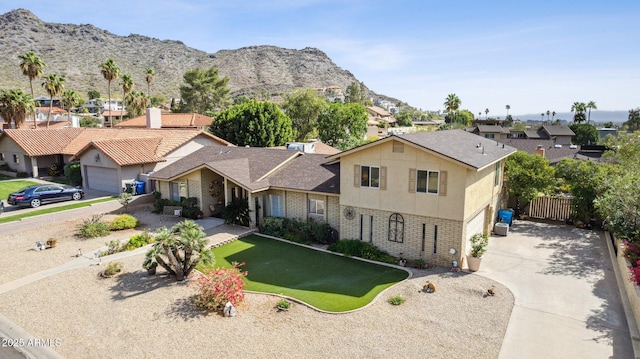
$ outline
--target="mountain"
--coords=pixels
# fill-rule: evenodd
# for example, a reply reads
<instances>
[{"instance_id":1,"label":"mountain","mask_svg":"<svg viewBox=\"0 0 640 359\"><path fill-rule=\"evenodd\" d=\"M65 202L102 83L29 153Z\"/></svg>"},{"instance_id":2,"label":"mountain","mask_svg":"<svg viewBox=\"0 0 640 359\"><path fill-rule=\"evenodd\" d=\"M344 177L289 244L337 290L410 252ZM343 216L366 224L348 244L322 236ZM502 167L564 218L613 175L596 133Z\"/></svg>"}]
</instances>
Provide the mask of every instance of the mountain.
<instances>
[{"instance_id":1,"label":"mountain","mask_svg":"<svg viewBox=\"0 0 640 359\"><path fill-rule=\"evenodd\" d=\"M264 88L274 97L296 88L338 86L344 90L357 79L350 72L339 67L321 50L314 48L305 48L301 50L286 49L273 46L254 46L208 53L187 46L180 41L157 39L135 34L119 36L91 25L60 24L43 22L27 9L17 9L0 16L0 88L21 88L28 91L29 79L20 72L18 56L33 50L46 64L45 75L52 73L66 74L66 88L72 89L86 96L88 90L97 90L106 98L107 84L100 72L99 65L112 57L121 70L121 74L127 73L133 77L137 89L146 93L145 68L153 68L157 73L151 85L151 93L169 98L179 97L179 87L187 70L197 68L209 69L212 65L219 69L220 75L229 77L229 86L232 96L243 94L261 94ZM122 96L122 91L118 81L112 81L112 96ZM47 94L40 86L34 86L36 97ZM396 102L398 100L370 92L371 97L379 97Z\"/></svg>"}]
</instances>

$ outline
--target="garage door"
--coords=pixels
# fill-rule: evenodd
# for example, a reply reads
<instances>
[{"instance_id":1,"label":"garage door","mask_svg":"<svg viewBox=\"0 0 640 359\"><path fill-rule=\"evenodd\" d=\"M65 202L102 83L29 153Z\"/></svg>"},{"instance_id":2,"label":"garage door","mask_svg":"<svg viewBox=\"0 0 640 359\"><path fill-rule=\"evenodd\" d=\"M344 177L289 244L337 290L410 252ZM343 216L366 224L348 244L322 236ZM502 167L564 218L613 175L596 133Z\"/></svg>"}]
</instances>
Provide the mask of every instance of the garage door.
<instances>
[{"instance_id":1,"label":"garage door","mask_svg":"<svg viewBox=\"0 0 640 359\"><path fill-rule=\"evenodd\" d=\"M86 177L86 181L88 188L112 193L121 193L121 184L118 178L117 170L115 169L100 167L87 166L85 173Z\"/></svg>"},{"instance_id":2,"label":"garage door","mask_svg":"<svg viewBox=\"0 0 640 359\"><path fill-rule=\"evenodd\" d=\"M470 248L470 239L474 234L479 233L484 233L485 215L485 209L480 212L467 223L466 230L466 243L467 253Z\"/></svg>"}]
</instances>

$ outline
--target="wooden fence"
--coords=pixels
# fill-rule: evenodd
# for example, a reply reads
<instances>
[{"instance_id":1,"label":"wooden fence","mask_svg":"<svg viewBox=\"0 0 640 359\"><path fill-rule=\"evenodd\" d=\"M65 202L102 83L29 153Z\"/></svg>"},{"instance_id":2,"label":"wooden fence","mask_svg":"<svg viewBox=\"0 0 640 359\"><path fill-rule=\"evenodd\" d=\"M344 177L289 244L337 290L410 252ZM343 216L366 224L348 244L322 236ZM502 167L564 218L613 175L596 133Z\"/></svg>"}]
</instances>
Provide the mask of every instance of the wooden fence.
<instances>
[{"instance_id":1,"label":"wooden fence","mask_svg":"<svg viewBox=\"0 0 640 359\"><path fill-rule=\"evenodd\" d=\"M544 197L539 197L531 201L529 207L529 216L532 218L557 220L564 221L572 218L574 211L571 198L554 197L542 196Z\"/></svg>"}]
</instances>

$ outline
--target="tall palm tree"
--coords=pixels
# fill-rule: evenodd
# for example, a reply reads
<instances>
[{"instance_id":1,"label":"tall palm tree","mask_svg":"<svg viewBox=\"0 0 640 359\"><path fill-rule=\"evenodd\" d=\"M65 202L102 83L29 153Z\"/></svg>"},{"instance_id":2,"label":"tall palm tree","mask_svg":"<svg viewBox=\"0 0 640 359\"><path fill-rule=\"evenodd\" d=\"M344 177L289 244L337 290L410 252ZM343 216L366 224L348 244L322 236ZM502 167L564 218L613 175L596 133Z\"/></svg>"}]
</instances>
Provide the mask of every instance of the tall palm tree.
<instances>
[{"instance_id":1,"label":"tall palm tree","mask_svg":"<svg viewBox=\"0 0 640 359\"><path fill-rule=\"evenodd\" d=\"M585 118L586 104L582 102L574 102L574 103L571 108L571 112L574 112L574 122L576 123L580 123L586 120Z\"/></svg>"},{"instance_id":2,"label":"tall palm tree","mask_svg":"<svg viewBox=\"0 0 640 359\"><path fill-rule=\"evenodd\" d=\"M151 98L150 89L150 85L154 79L154 77L156 74L156 72L151 68L149 68L145 70L145 81L147 82L148 90L147 94L149 98Z\"/></svg>"},{"instance_id":3,"label":"tall palm tree","mask_svg":"<svg viewBox=\"0 0 640 359\"><path fill-rule=\"evenodd\" d=\"M122 120L123 116L124 105L126 101L127 97L128 94L134 89L135 85L131 75L128 74L124 74L121 79L121 83L123 91L123 105L121 109L121 118Z\"/></svg>"},{"instance_id":4,"label":"tall palm tree","mask_svg":"<svg viewBox=\"0 0 640 359\"><path fill-rule=\"evenodd\" d=\"M34 79L42 77L43 73L43 70L46 65L43 61L39 59L37 55L32 51L30 51L24 55L19 55L20 61L21 59L20 68L25 76L28 76L30 84L31 97L35 98L34 94L33 83ZM34 110L33 116L34 126L34 130L36 127L36 115Z\"/></svg>"},{"instance_id":5,"label":"tall palm tree","mask_svg":"<svg viewBox=\"0 0 640 359\"><path fill-rule=\"evenodd\" d=\"M62 94L62 102L64 107L66 107L67 111L67 115L69 119L71 119L70 112L71 108L75 107L79 105L81 101L80 95L75 91L70 89L66 89Z\"/></svg>"},{"instance_id":6,"label":"tall palm tree","mask_svg":"<svg viewBox=\"0 0 640 359\"><path fill-rule=\"evenodd\" d=\"M544 115L546 114L542 113L541 114L541 120L544 124Z\"/></svg>"},{"instance_id":7,"label":"tall palm tree","mask_svg":"<svg viewBox=\"0 0 640 359\"><path fill-rule=\"evenodd\" d=\"M586 108L588 108L588 113L587 124L589 124L590 120L590 115L591 109L597 110L597 107L595 101L590 101L586 104Z\"/></svg>"},{"instance_id":8,"label":"tall palm tree","mask_svg":"<svg viewBox=\"0 0 640 359\"><path fill-rule=\"evenodd\" d=\"M554 116L555 118L556 112L554 111L552 111L552 117L551 118L553 123Z\"/></svg>"},{"instance_id":9,"label":"tall palm tree","mask_svg":"<svg viewBox=\"0 0 640 359\"><path fill-rule=\"evenodd\" d=\"M102 74L104 78L108 83L108 89L109 111L111 111L111 91L110 84L111 86L111 81L118 78L120 71L119 67L117 66L112 58L110 58L105 62L100 65L101 70L101 74Z\"/></svg>"},{"instance_id":10,"label":"tall palm tree","mask_svg":"<svg viewBox=\"0 0 640 359\"><path fill-rule=\"evenodd\" d=\"M43 87L50 96L50 101L49 112L47 116L47 125L46 127L48 130L53 106L53 98L62 94L64 90L65 84L65 75L59 76L55 73L44 77L44 81L42 84Z\"/></svg>"},{"instance_id":11,"label":"tall palm tree","mask_svg":"<svg viewBox=\"0 0 640 359\"><path fill-rule=\"evenodd\" d=\"M455 119L455 113L459 108L461 104L461 102L457 95L452 93L448 95L444 103L445 109L449 115L450 119L450 129Z\"/></svg>"},{"instance_id":12,"label":"tall palm tree","mask_svg":"<svg viewBox=\"0 0 640 359\"><path fill-rule=\"evenodd\" d=\"M509 115L509 111L511 107L509 107L511 106L507 104L505 107L507 111L507 118Z\"/></svg>"},{"instance_id":13,"label":"tall palm tree","mask_svg":"<svg viewBox=\"0 0 640 359\"><path fill-rule=\"evenodd\" d=\"M145 108L147 108L150 103L150 100L147 95L140 91L133 90L129 92L125 100L128 106L130 106L130 112L132 117L142 115Z\"/></svg>"},{"instance_id":14,"label":"tall palm tree","mask_svg":"<svg viewBox=\"0 0 640 359\"><path fill-rule=\"evenodd\" d=\"M488 118L489 109L487 107L485 110L485 120L489 119Z\"/></svg>"},{"instance_id":15,"label":"tall palm tree","mask_svg":"<svg viewBox=\"0 0 640 359\"><path fill-rule=\"evenodd\" d=\"M547 118L547 122L549 122L550 110L547 110L546 112Z\"/></svg>"},{"instance_id":16,"label":"tall palm tree","mask_svg":"<svg viewBox=\"0 0 640 359\"><path fill-rule=\"evenodd\" d=\"M35 100L28 94L19 89L13 89L11 90L0 90L0 114L9 124L13 122L16 128L21 126L29 115L35 113L36 105Z\"/></svg>"}]
</instances>

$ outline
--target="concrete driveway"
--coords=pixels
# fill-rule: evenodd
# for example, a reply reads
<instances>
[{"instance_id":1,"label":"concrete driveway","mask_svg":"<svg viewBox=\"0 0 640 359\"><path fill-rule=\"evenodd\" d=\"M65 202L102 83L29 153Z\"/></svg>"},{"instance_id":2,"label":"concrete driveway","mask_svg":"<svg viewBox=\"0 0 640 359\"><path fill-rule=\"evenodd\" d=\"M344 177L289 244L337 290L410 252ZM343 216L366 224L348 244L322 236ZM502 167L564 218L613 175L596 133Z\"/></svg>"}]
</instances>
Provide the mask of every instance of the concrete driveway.
<instances>
[{"instance_id":1,"label":"concrete driveway","mask_svg":"<svg viewBox=\"0 0 640 359\"><path fill-rule=\"evenodd\" d=\"M493 279L507 286L514 293L515 303L500 354L500 358L634 358L629 332L613 268L602 232L578 229L571 226L522 221L514 222L507 237L491 236L489 247L477 274Z\"/></svg>"}]
</instances>

